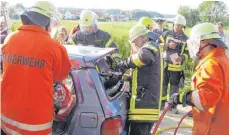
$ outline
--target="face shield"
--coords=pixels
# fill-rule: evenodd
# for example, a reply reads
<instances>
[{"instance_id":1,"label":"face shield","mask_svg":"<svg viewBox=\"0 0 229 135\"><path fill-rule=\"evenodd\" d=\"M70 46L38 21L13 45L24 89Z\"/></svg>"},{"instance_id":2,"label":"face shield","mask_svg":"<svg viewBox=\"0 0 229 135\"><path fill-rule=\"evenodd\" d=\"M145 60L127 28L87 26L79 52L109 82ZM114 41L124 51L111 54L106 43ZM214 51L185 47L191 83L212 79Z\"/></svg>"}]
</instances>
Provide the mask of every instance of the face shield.
<instances>
[{"instance_id":1,"label":"face shield","mask_svg":"<svg viewBox=\"0 0 229 135\"><path fill-rule=\"evenodd\" d=\"M98 25L86 26L81 26L80 24L80 30L87 35L90 35L96 33L98 29L97 26Z\"/></svg>"},{"instance_id":2,"label":"face shield","mask_svg":"<svg viewBox=\"0 0 229 135\"><path fill-rule=\"evenodd\" d=\"M193 59L197 57L199 52L200 46L200 37L194 37L187 40L187 45L189 50L189 54L192 59L193 57Z\"/></svg>"}]
</instances>

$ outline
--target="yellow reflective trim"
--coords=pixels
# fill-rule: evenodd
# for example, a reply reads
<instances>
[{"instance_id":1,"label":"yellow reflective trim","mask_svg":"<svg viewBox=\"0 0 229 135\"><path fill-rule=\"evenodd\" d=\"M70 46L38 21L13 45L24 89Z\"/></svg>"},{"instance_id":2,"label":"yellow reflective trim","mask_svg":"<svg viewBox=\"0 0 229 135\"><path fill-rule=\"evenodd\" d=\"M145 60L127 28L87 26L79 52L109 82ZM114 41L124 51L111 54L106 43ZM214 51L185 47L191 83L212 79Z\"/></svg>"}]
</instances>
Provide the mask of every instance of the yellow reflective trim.
<instances>
[{"instance_id":1,"label":"yellow reflective trim","mask_svg":"<svg viewBox=\"0 0 229 135\"><path fill-rule=\"evenodd\" d=\"M159 115L129 115L128 117L129 119L128 120L145 121L143 120L148 121L154 121L155 119L155 121L159 119Z\"/></svg>"},{"instance_id":2,"label":"yellow reflective trim","mask_svg":"<svg viewBox=\"0 0 229 135\"><path fill-rule=\"evenodd\" d=\"M135 103L137 92L137 85L138 87L137 80L137 76L138 70L136 69L138 68L134 69L132 75L133 73L132 78L132 90L131 92L132 96L131 94L130 105L130 109L133 109L131 110L135 109Z\"/></svg>"},{"instance_id":3,"label":"yellow reflective trim","mask_svg":"<svg viewBox=\"0 0 229 135\"><path fill-rule=\"evenodd\" d=\"M152 115L156 114L160 114L160 110L158 109L132 109L134 110L130 109L129 112L130 115L138 114L151 115L152 113Z\"/></svg>"},{"instance_id":4,"label":"yellow reflective trim","mask_svg":"<svg viewBox=\"0 0 229 135\"><path fill-rule=\"evenodd\" d=\"M166 42L164 43L169 43L169 40L172 38L169 34L166 39Z\"/></svg>"},{"instance_id":5,"label":"yellow reflective trim","mask_svg":"<svg viewBox=\"0 0 229 135\"><path fill-rule=\"evenodd\" d=\"M185 50L185 46L187 45L183 44L182 49L180 55L184 55L183 54Z\"/></svg>"},{"instance_id":6,"label":"yellow reflective trim","mask_svg":"<svg viewBox=\"0 0 229 135\"><path fill-rule=\"evenodd\" d=\"M182 66L180 65L168 64L168 67L175 68L180 68Z\"/></svg>"},{"instance_id":7,"label":"yellow reflective trim","mask_svg":"<svg viewBox=\"0 0 229 135\"><path fill-rule=\"evenodd\" d=\"M156 53L158 50L158 49L152 45L148 45L148 46L145 47L148 48L149 48L155 51Z\"/></svg>"},{"instance_id":8,"label":"yellow reflective trim","mask_svg":"<svg viewBox=\"0 0 229 135\"><path fill-rule=\"evenodd\" d=\"M113 40L114 39L110 38L105 45L105 48L109 48L113 41Z\"/></svg>"},{"instance_id":9,"label":"yellow reflective trim","mask_svg":"<svg viewBox=\"0 0 229 135\"><path fill-rule=\"evenodd\" d=\"M165 96L160 99L164 101L165 100L167 100L167 96Z\"/></svg>"},{"instance_id":10,"label":"yellow reflective trim","mask_svg":"<svg viewBox=\"0 0 229 135\"><path fill-rule=\"evenodd\" d=\"M168 70L171 71L182 71L182 69L172 68L173 67L168 67Z\"/></svg>"},{"instance_id":11,"label":"yellow reflective trim","mask_svg":"<svg viewBox=\"0 0 229 135\"><path fill-rule=\"evenodd\" d=\"M97 65L94 67L96 67L96 71L99 72L100 72L100 71Z\"/></svg>"},{"instance_id":12,"label":"yellow reflective trim","mask_svg":"<svg viewBox=\"0 0 229 135\"><path fill-rule=\"evenodd\" d=\"M160 36L159 38L163 44L164 42L165 44L165 41L163 37L164 36Z\"/></svg>"},{"instance_id":13,"label":"yellow reflective trim","mask_svg":"<svg viewBox=\"0 0 229 135\"><path fill-rule=\"evenodd\" d=\"M182 71L183 67L184 66L180 65L168 64L168 70L171 71Z\"/></svg>"},{"instance_id":14,"label":"yellow reflective trim","mask_svg":"<svg viewBox=\"0 0 229 135\"><path fill-rule=\"evenodd\" d=\"M185 61L188 60L188 55L184 53L184 54L181 55L185 57Z\"/></svg>"},{"instance_id":15,"label":"yellow reflective trim","mask_svg":"<svg viewBox=\"0 0 229 135\"><path fill-rule=\"evenodd\" d=\"M138 53L135 54L131 56L132 58L133 63L138 67L144 66L145 65L140 59L138 55Z\"/></svg>"},{"instance_id":16,"label":"yellow reflective trim","mask_svg":"<svg viewBox=\"0 0 229 135\"><path fill-rule=\"evenodd\" d=\"M160 79L160 93L159 106L159 110L161 110L161 102L163 99L162 98L163 84L163 74L164 64L163 57L160 57L160 70L161 74Z\"/></svg>"},{"instance_id":17,"label":"yellow reflective trim","mask_svg":"<svg viewBox=\"0 0 229 135\"><path fill-rule=\"evenodd\" d=\"M181 92L179 96L179 102L183 103L182 102L184 92Z\"/></svg>"},{"instance_id":18,"label":"yellow reflective trim","mask_svg":"<svg viewBox=\"0 0 229 135\"><path fill-rule=\"evenodd\" d=\"M164 44L166 43L160 43L159 46L160 47L162 52L163 52L164 48Z\"/></svg>"}]
</instances>

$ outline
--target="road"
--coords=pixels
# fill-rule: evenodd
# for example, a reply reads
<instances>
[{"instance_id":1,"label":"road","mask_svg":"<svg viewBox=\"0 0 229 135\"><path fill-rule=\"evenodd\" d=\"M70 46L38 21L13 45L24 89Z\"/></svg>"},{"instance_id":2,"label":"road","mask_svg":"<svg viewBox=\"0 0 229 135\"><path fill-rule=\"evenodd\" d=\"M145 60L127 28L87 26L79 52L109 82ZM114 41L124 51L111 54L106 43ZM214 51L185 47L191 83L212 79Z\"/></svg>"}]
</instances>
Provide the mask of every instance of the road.
<instances>
[{"instance_id":1,"label":"road","mask_svg":"<svg viewBox=\"0 0 229 135\"><path fill-rule=\"evenodd\" d=\"M180 113L178 114L174 114L170 112L167 113L164 118L159 128L159 130L163 128L169 127L172 126L177 126L178 124L178 123L183 115L190 110L191 110L191 107L185 107L185 108L181 106L178 106L178 109ZM185 128L187 129L179 129L176 135L192 135L192 132L190 128ZM183 121L181 125L179 126L193 126L193 122L191 117L186 117ZM164 131L158 134L159 135L173 135L174 133L174 129L172 129L170 130Z\"/></svg>"}]
</instances>

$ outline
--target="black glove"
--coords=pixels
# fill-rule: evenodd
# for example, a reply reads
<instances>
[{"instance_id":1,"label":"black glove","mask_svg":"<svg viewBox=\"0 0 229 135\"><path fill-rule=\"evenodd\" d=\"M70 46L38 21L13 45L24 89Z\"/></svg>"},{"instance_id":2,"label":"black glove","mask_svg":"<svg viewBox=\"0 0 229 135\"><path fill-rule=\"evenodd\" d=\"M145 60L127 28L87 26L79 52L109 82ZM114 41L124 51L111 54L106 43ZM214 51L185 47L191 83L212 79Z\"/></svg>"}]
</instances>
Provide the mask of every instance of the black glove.
<instances>
[{"instance_id":1,"label":"black glove","mask_svg":"<svg viewBox=\"0 0 229 135\"><path fill-rule=\"evenodd\" d=\"M121 61L121 62L117 64L116 69L118 71L124 73L126 69L128 69L126 61Z\"/></svg>"},{"instance_id":2,"label":"black glove","mask_svg":"<svg viewBox=\"0 0 229 135\"><path fill-rule=\"evenodd\" d=\"M187 105L193 106L192 102L191 101L191 95L192 91L186 91L188 92L177 93L173 94L170 99L168 103L171 105L174 105L175 106L179 104L182 104L183 108L184 107Z\"/></svg>"}]
</instances>

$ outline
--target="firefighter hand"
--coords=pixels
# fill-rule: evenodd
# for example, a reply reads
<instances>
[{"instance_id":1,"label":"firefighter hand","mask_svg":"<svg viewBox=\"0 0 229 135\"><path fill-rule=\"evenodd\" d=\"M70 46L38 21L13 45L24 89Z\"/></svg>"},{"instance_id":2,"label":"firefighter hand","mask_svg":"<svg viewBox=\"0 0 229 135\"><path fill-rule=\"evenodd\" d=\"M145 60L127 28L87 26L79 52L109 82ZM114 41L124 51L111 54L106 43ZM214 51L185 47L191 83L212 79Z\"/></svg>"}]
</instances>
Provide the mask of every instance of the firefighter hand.
<instances>
[{"instance_id":1,"label":"firefighter hand","mask_svg":"<svg viewBox=\"0 0 229 135\"><path fill-rule=\"evenodd\" d=\"M168 46L169 48L174 49L175 49L177 45L175 44L177 43L169 43Z\"/></svg>"},{"instance_id":2,"label":"firefighter hand","mask_svg":"<svg viewBox=\"0 0 229 135\"><path fill-rule=\"evenodd\" d=\"M125 66L126 68L125 63L126 62L122 61L121 62L117 64L116 69L118 71L124 73L126 69Z\"/></svg>"},{"instance_id":3,"label":"firefighter hand","mask_svg":"<svg viewBox=\"0 0 229 135\"><path fill-rule=\"evenodd\" d=\"M171 97L169 101L168 102L169 105L174 105L175 106L179 104L182 104L179 99L181 95L178 93L174 93Z\"/></svg>"},{"instance_id":4,"label":"firefighter hand","mask_svg":"<svg viewBox=\"0 0 229 135\"><path fill-rule=\"evenodd\" d=\"M174 105L175 106L179 104L182 104L183 108L184 107L187 105L194 106L191 101L191 95L192 91L189 90L189 91L184 92L180 93L176 93L172 95L168 103L171 105Z\"/></svg>"},{"instance_id":5,"label":"firefighter hand","mask_svg":"<svg viewBox=\"0 0 229 135\"><path fill-rule=\"evenodd\" d=\"M178 59L177 57L175 61L178 62L182 62L182 58L180 57L178 57Z\"/></svg>"}]
</instances>

